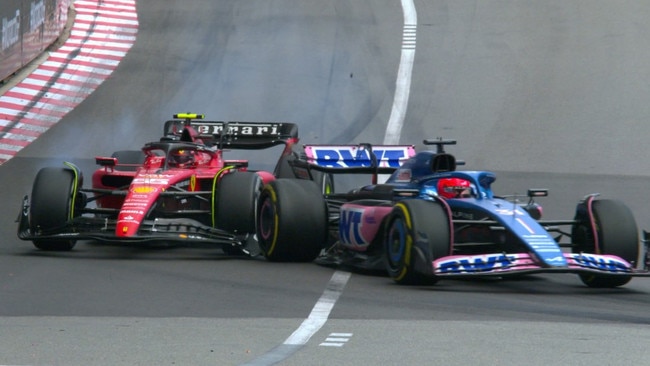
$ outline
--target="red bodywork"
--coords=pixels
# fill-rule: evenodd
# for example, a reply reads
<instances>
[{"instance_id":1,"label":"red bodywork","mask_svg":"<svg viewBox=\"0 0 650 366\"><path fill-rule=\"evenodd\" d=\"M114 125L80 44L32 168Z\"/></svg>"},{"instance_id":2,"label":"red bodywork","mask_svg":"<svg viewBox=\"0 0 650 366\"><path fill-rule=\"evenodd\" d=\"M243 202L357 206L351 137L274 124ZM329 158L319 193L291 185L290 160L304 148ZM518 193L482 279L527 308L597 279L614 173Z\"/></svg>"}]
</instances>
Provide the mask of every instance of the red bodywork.
<instances>
[{"instance_id":1,"label":"red bodywork","mask_svg":"<svg viewBox=\"0 0 650 366\"><path fill-rule=\"evenodd\" d=\"M251 253L247 247L254 241L257 198L262 186L279 177L293 177L293 170L289 163L298 153L293 149L298 142L298 125L285 122L238 122L204 121L202 115L184 113L165 123L163 137L158 141L148 143L140 150L115 151L111 157L96 157L96 163L101 167L92 173L92 188L83 188L83 173L76 165L66 161L61 169L48 167L41 170L35 182L32 197L24 196L19 218L18 237L23 240L31 240L37 248L47 250L70 250L78 240L94 240L102 242L152 243L206 246L218 246L230 253ZM224 159L224 153L242 150L264 150L279 145L285 145L273 171L251 170L247 160ZM42 209L32 216L33 207L52 206L52 216ZM268 159L262 158L257 164L269 164ZM53 180L52 184L43 179L39 180L39 175Z\"/></svg>"},{"instance_id":2,"label":"red bodywork","mask_svg":"<svg viewBox=\"0 0 650 366\"><path fill-rule=\"evenodd\" d=\"M115 168L120 164L113 166L105 166L95 171L92 178L93 189L100 190L95 194L98 208L119 209L115 236L120 237L126 237L136 235L139 226L162 193L172 186L176 186L189 192L202 191L209 191L213 189L214 181L234 171L247 171L247 161L237 160L224 160L221 150L206 150L200 149L193 151L195 155L195 162L189 166L181 167L170 167L165 156L159 156L162 151L157 145L153 144L144 148L145 160L141 167L137 167L135 171L123 171ZM166 210L195 209L208 210L210 202L202 201L193 201L189 198L184 201L171 197L167 200L163 199L160 205L164 205ZM111 190L120 189L125 181L130 183L124 195L112 195L102 196L101 190ZM265 184L275 179L273 173L262 171L257 172Z\"/></svg>"},{"instance_id":3,"label":"red bodywork","mask_svg":"<svg viewBox=\"0 0 650 366\"><path fill-rule=\"evenodd\" d=\"M223 158L223 149L206 145L201 137L213 137L199 134L193 125L186 124L181 131L171 131L172 135L182 136L182 141L164 140L147 144L143 147L144 159L143 164L122 164L114 157L96 157L97 164L103 165L92 174L92 185L97 208L109 212L119 211L115 228L115 237L120 238L136 236L140 225L153 209L162 212L194 210L206 212L211 210L210 196L222 177L235 171L248 171L248 160L227 160ZM181 166L172 166L171 161L172 151L182 149L192 153L193 159L192 163ZM202 200L189 196L182 198L173 196L161 197L171 187L189 192L206 192L206 199ZM290 136L273 142L274 145L280 142L286 145L280 158L291 155L293 146L298 142L297 136ZM265 171L256 171L264 185L275 179L275 174ZM214 131L214 127L207 128L202 125L199 129ZM123 194L115 194L116 190L123 191ZM252 146L249 141L244 149ZM208 226L215 222L203 222ZM268 141L262 145L270 146Z\"/></svg>"}]
</instances>

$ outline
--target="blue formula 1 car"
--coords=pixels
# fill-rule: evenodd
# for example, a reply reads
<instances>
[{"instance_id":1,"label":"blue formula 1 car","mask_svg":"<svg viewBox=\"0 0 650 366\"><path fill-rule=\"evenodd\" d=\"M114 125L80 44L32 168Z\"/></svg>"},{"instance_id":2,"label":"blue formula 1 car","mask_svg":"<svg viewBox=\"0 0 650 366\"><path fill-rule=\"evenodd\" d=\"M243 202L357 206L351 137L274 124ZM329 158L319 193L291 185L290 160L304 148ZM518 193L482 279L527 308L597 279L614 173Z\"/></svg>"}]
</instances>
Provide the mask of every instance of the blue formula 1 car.
<instances>
[{"instance_id":1,"label":"blue formula 1 car","mask_svg":"<svg viewBox=\"0 0 650 366\"><path fill-rule=\"evenodd\" d=\"M542 210L534 199L549 194L546 189L529 189L526 202L519 202L518 197L497 197L491 187L497 176L489 171L457 171L462 162L443 150L445 145L455 144L454 140L424 140L424 145L434 145L436 150L416 152L413 146L331 146L307 145L302 157L290 162L298 179L277 179L264 187L258 205L257 234L262 252L268 259L278 261L310 261L368 269L383 269L398 284L432 284L442 279L485 276L502 277L538 273L575 273L589 287L617 287L628 283L633 276L649 276L646 240L641 240L633 214L622 202L589 195L578 202L573 220L546 220L541 218ZM339 173L370 173L374 183L344 193L334 193L329 189L322 189L309 179L315 171L333 177ZM390 175L384 183L377 183L377 176Z\"/></svg>"}]
</instances>

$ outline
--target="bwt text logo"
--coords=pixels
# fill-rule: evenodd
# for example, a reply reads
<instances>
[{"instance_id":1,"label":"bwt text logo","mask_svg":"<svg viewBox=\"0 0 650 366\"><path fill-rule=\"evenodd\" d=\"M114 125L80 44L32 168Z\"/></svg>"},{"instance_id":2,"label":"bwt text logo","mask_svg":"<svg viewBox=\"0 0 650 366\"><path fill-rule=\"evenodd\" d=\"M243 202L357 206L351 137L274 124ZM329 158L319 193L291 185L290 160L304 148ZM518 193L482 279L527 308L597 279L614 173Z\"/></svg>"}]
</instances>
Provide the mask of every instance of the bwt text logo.
<instances>
[{"instance_id":1,"label":"bwt text logo","mask_svg":"<svg viewBox=\"0 0 650 366\"><path fill-rule=\"evenodd\" d=\"M13 45L19 41L20 23L20 11L16 9L16 14L14 18L10 19L2 18L2 50L5 50Z\"/></svg>"},{"instance_id":2,"label":"bwt text logo","mask_svg":"<svg viewBox=\"0 0 650 366\"><path fill-rule=\"evenodd\" d=\"M437 273L464 273L489 272L498 269L505 269L516 261L516 257L499 254L495 255L471 256L442 261L438 263Z\"/></svg>"},{"instance_id":3,"label":"bwt text logo","mask_svg":"<svg viewBox=\"0 0 650 366\"><path fill-rule=\"evenodd\" d=\"M612 258L604 258L600 256L594 256L582 254L573 254L572 256L575 261L579 264L586 267L602 270L613 272L629 272L629 265L625 262Z\"/></svg>"},{"instance_id":4,"label":"bwt text logo","mask_svg":"<svg viewBox=\"0 0 650 366\"><path fill-rule=\"evenodd\" d=\"M371 166L370 152L364 149L360 149L353 147L343 147L335 149L329 148L313 148L315 163L320 166L340 168L349 167L367 167ZM408 157L407 149L403 148L379 148L373 150L379 166L384 167L399 167L402 160Z\"/></svg>"},{"instance_id":5,"label":"bwt text logo","mask_svg":"<svg viewBox=\"0 0 650 366\"><path fill-rule=\"evenodd\" d=\"M366 243L361 234L363 209L347 209L341 211L339 225L339 238L344 243L360 245Z\"/></svg>"}]
</instances>

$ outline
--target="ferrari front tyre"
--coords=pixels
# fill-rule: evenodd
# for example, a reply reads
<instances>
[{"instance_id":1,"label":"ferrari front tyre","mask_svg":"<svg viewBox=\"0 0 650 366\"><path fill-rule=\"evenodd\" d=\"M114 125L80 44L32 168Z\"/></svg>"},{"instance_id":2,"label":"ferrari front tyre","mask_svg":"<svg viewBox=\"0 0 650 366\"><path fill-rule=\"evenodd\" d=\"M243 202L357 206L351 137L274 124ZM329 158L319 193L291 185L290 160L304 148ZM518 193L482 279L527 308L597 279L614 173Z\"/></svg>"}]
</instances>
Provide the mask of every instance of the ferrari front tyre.
<instances>
[{"instance_id":1,"label":"ferrari front tyre","mask_svg":"<svg viewBox=\"0 0 650 366\"><path fill-rule=\"evenodd\" d=\"M40 170L37 174L32 189L30 208L30 230L33 235L46 235L55 233L66 226L73 217L75 188L74 175L72 171L62 168L47 167ZM36 248L48 251L69 251L76 245L76 240L33 239L33 243Z\"/></svg>"},{"instance_id":2,"label":"ferrari front tyre","mask_svg":"<svg viewBox=\"0 0 650 366\"><path fill-rule=\"evenodd\" d=\"M215 227L238 234L251 234L255 233L257 201L262 187L262 181L259 175L253 172L233 172L225 175L218 181L216 190L214 193L214 204L213 211Z\"/></svg>"},{"instance_id":3,"label":"ferrari front tyre","mask_svg":"<svg viewBox=\"0 0 650 366\"><path fill-rule=\"evenodd\" d=\"M406 285L429 285L437 282L432 265L433 260L448 255L450 250L450 219L444 207L436 202L414 199L405 199L395 204L394 208L388 216L384 241L388 274L396 283Z\"/></svg>"},{"instance_id":4,"label":"ferrari front tyre","mask_svg":"<svg viewBox=\"0 0 650 366\"><path fill-rule=\"evenodd\" d=\"M634 265L638 261L639 249L638 228L632 212L624 203L614 200L595 200L591 201L594 222L592 226L588 213L587 203L582 203L578 205L576 213L577 224L572 228L572 234L574 245L572 252L576 253L580 252L613 255L617 256ZM621 275L607 275L579 274L581 281L589 287L600 288L611 288L625 285L631 280L631 276ZM598 248L595 247L596 239L598 243Z\"/></svg>"},{"instance_id":5,"label":"ferrari front tyre","mask_svg":"<svg viewBox=\"0 0 650 366\"><path fill-rule=\"evenodd\" d=\"M260 248L264 256L271 261L294 262L310 262L317 258L326 243L328 231L328 221L327 206L319 186L310 180L288 179L277 179L264 187L261 194L259 204L257 235Z\"/></svg>"}]
</instances>

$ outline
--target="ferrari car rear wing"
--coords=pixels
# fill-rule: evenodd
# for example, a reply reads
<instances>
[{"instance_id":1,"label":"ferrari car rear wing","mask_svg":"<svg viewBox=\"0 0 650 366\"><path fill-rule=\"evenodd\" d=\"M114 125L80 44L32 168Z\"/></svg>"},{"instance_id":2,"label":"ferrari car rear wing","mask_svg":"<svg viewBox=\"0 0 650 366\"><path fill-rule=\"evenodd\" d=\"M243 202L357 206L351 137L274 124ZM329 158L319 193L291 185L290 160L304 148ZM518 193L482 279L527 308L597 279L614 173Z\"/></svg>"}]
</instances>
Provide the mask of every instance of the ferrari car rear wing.
<instances>
[{"instance_id":1,"label":"ferrari car rear wing","mask_svg":"<svg viewBox=\"0 0 650 366\"><path fill-rule=\"evenodd\" d=\"M304 145L304 157L291 162L297 176L301 176L298 170L311 169L331 173L391 174L408 159L415 155L414 145L373 145L364 143L357 145Z\"/></svg>"},{"instance_id":2,"label":"ferrari car rear wing","mask_svg":"<svg viewBox=\"0 0 650 366\"><path fill-rule=\"evenodd\" d=\"M183 139L184 126L190 126L198 133L194 137L200 139L207 144L217 144L222 148L245 149L263 149L282 144L286 144L293 139L295 143L298 138L298 127L295 123L283 122L251 122L235 121L231 122L221 121L202 121L203 115L193 114L178 114L173 116L177 119L166 121L164 128L164 137L174 139Z\"/></svg>"}]
</instances>

